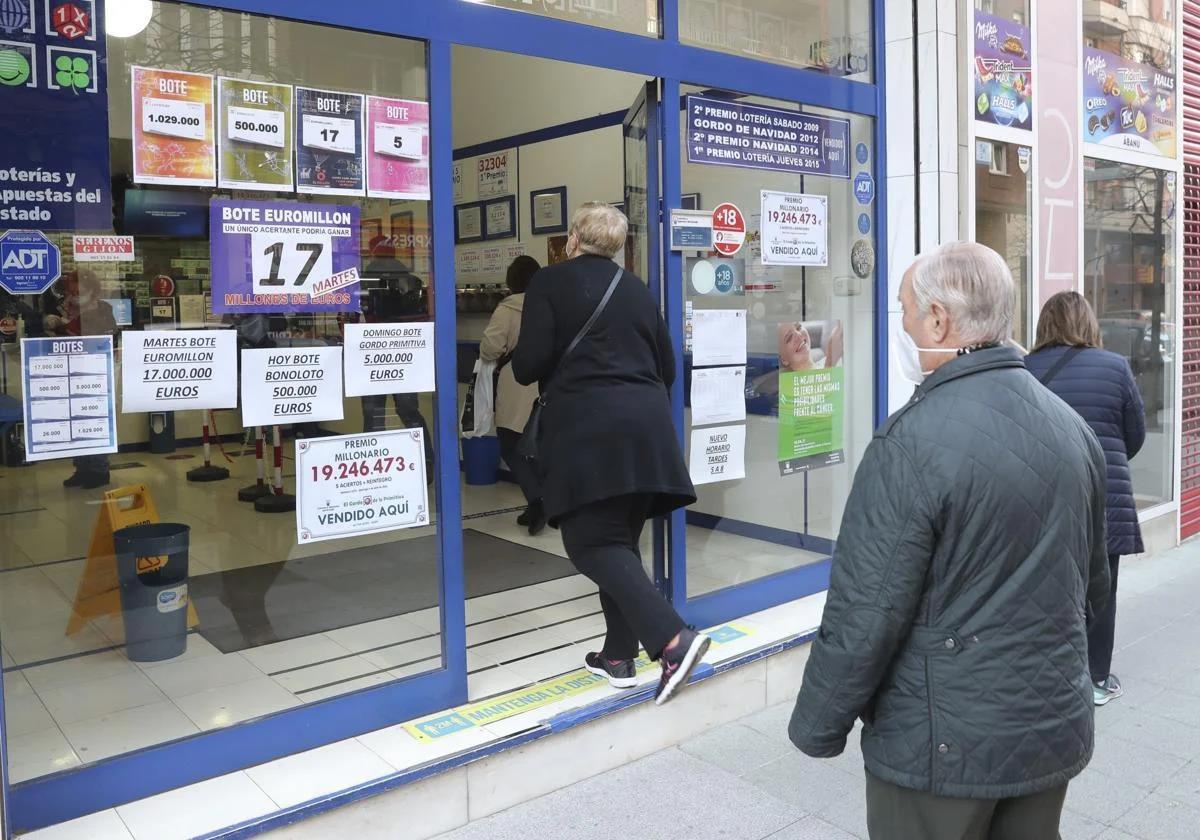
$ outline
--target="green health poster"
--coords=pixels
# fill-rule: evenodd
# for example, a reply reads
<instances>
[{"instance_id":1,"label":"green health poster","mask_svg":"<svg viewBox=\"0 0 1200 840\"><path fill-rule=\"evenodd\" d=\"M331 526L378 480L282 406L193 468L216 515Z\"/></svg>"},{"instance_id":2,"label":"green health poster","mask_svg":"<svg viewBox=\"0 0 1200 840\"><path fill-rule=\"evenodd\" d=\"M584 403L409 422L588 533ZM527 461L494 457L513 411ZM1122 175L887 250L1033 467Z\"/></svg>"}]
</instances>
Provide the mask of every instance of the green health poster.
<instances>
[{"instance_id":1,"label":"green health poster","mask_svg":"<svg viewBox=\"0 0 1200 840\"><path fill-rule=\"evenodd\" d=\"M843 397L844 368L833 368L799 371L781 371L779 382L779 437L778 458L780 474L784 476L843 463L845 459L843 447Z\"/></svg>"}]
</instances>

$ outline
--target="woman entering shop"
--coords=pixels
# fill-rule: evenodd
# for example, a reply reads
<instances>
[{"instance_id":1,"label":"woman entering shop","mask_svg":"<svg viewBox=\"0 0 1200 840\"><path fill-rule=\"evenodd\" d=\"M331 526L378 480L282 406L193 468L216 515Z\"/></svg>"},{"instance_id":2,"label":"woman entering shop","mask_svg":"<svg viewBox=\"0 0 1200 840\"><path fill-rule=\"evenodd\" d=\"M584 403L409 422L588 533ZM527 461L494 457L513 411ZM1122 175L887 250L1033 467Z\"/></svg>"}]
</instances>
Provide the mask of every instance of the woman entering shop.
<instances>
[{"instance_id":1,"label":"woman entering shop","mask_svg":"<svg viewBox=\"0 0 1200 840\"><path fill-rule=\"evenodd\" d=\"M520 386L514 377L510 362L519 337L526 290L532 278L542 266L532 257L522 254L508 266L506 282L511 294L500 303L489 321L480 344L480 355L483 360L497 362L497 386L495 390L495 416L501 456L520 486L527 505L517 524L528 528L530 535L537 536L545 529L546 521L540 484L531 462L517 451L522 432L528 421L532 406L538 395L537 386Z\"/></svg>"},{"instance_id":2,"label":"woman entering shop","mask_svg":"<svg viewBox=\"0 0 1200 840\"><path fill-rule=\"evenodd\" d=\"M687 626L650 580L643 567L639 546L646 521L694 503L696 497L672 423L667 389L676 376L676 363L666 325L646 285L612 261L625 247L629 221L609 204L585 203L574 216L567 239L567 261L537 272L526 295L520 335L512 363L515 379L522 384L540 383L543 407L537 446L546 513L551 523L560 523L567 555L579 571L597 584L608 631L602 651L587 654L585 667L621 688L635 687L638 643L663 667L655 701L661 706L681 690L711 641Z\"/></svg>"}]
</instances>

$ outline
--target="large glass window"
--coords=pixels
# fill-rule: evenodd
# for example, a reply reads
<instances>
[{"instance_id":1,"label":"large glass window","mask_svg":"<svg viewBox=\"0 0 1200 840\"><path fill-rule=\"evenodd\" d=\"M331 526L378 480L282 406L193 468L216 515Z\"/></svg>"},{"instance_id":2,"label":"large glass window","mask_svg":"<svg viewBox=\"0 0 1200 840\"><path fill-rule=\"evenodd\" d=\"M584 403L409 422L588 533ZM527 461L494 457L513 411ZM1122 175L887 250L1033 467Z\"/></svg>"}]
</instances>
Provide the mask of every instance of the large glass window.
<instances>
[{"instance_id":1,"label":"large glass window","mask_svg":"<svg viewBox=\"0 0 1200 840\"><path fill-rule=\"evenodd\" d=\"M510 9L651 37L658 37L660 32L659 23L658 0L456 0L460 2L468 2Z\"/></svg>"},{"instance_id":2,"label":"large glass window","mask_svg":"<svg viewBox=\"0 0 1200 840\"><path fill-rule=\"evenodd\" d=\"M976 186L976 241L994 249L1005 258L1017 283L1017 307L1014 320L1014 338L1023 346L1029 346L1030 259L1032 236L1032 148L978 138L976 142L975 182Z\"/></svg>"},{"instance_id":3,"label":"large glass window","mask_svg":"<svg viewBox=\"0 0 1200 840\"><path fill-rule=\"evenodd\" d=\"M747 245L733 257L703 252L684 252L684 281L687 312L688 428L693 475L697 474L697 438L717 426L710 412L698 419L697 373L713 378L729 366L707 355L704 321L716 313L744 313L744 327L733 320L727 328L747 331L744 430L729 433L735 438L744 434L745 478L713 480L698 487L699 500L688 512L688 594L694 596L792 569L827 557L837 536L853 473L873 430L873 285L876 281L873 125L869 118L748 96L705 94L689 101L688 112L710 123L698 141L704 160L729 163L734 146L723 138L743 136L734 124L795 128L798 145L843 151L807 161L802 175L795 157L762 155L763 168L683 162L682 191L705 210L733 203L745 218ZM684 119L684 149L696 146L693 119ZM734 442L734 461L742 453Z\"/></svg>"},{"instance_id":4,"label":"large glass window","mask_svg":"<svg viewBox=\"0 0 1200 840\"><path fill-rule=\"evenodd\" d=\"M1175 258L1176 192L1175 174L1163 170L1089 159L1085 161L1086 191L1084 292L1098 314L1104 347L1128 358L1146 407L1147 439L1144 449L1132 462L1136 500L1140 508L1167 501L1173 497L1176 340L1179 317L1175 307L1177 275Z\"/></svg>"},{"instance_id":5,"label":"large glass window","mask_svg":"<svg viewBox=\"0 0 1200 840\"><path fill-rule=\"evenodd\" d=\"M1083 4L1084 34L1084 142L1170 157L1175 156L1178 133L1175 119L1176 65L1175 0L1092 0Z\"/></svg>"},{"instance_id":6,"label":"large glass window","mask_svg":"<svg viewBox=\"0 0 1200 840\"><path fill-rule=\"evenodd\" d=\"M0 611L11 781L21 781L439 668L442 658L436 495L430 492L424 527L299 544L295 514L256 507L256 434L239 411L123 411L124 390L116 398L117 453L23 463L19 435L6 436L0 479ZM179 328L236 334L243 376L248 352L301 348L317 353L340 346L350 324L430 321L431 260L428 189L428 119L410 118L428 106L424 43L184 5L156 3L149 27L129 38L108 37L108 148L113 184L113 219L47 234L61 252L63 278L44 295L0 295L11 337L112 336L117 348L114 382L121 382L122 354L147 329L168 338ZM287 212L335 211L359 218L334 257L358 270L360 295L330 297L332 305L319 312L287 295L265 298L277 310L227 315L230 262L211 263L210 205L229 199L265 202ZM128 647L109 525L128 524L130 503L151 519L190 527L185 581L193 610L181 648L149 652ZM296 492L298 446L334 436L425 426L424 468L432 481L433 393L346 397L336 393L337 420L283 424L279 473L287 496ZM314 264L257 239L245 257L265 284L322 269L319 244L306 246ZM70 96L87 96L92 70L69 59L54 80ZM20 404L22 373L18 343L4 344L5 395ZM385 170L364 172L366 138L388 120ZM204 459L201 435L212 435L211 465L229 471L224 480L188 480ZM96 251L80 234L104 234L113 261L93 261ZM46 117L20 107L5 120L44 126ZM363 176L383 188L397 197L368 199ZM357 120L373 107L392 107L391 115ZM286 384L299 397L313 386ZM273 473L269 440L264 467ZM236 364L221 374L238 379Z\"/></svg>"},{"instance_id":7,"label":"large glass window","mask_svg":"<svg viewBox=\"0 0 1200 840\"><path fill-rule=\"evenodd\" d=\"M679 36L683 43L866 81L871 79L871 3L866 0L686 0L680 0Z\"/></svg>"}]
</instances>

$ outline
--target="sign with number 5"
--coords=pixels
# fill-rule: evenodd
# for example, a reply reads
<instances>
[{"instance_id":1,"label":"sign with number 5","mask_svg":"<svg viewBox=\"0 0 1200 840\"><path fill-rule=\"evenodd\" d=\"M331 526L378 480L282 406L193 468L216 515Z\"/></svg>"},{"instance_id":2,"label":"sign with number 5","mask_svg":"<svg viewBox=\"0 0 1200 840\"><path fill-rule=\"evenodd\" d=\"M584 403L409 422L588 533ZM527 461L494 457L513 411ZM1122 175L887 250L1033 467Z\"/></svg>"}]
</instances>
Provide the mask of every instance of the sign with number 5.
<instances>
[{"instance_id":1,"label":"sign with number 5","mask_svg":"<svg viewBox=\"0 0 1200 840\"><path fill-rule=\"evenodd\" d=\"M345 312L359 310L359 261L358 246L359 212L358 207L309 203L214 199L210 206L213 313Z\"/></svg>"}]
</instances>

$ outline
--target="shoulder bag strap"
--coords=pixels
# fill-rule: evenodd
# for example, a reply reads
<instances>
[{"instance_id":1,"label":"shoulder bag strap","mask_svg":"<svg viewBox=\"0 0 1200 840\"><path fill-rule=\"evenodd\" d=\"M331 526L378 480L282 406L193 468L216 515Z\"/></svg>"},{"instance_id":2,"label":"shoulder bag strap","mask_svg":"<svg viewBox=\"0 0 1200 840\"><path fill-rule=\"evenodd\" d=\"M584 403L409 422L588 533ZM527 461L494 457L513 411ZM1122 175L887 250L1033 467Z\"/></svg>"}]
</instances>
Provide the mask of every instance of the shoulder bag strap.
<instances>
[{"instance_id":1,"label":"shoulder bag strap","mask_svg":"<svg viewBox=\"0 0 1200 840\"><path fill-rule=\"evenodd\" d=\"M608 304L623 274L623 268L618 268L604 295L588 319L567 347L560 358L557 366L550 376L550 380L554 379L566 359L590 331Z\"/></svg>"},{"instance_id":2,"label":"shoulder bag strap","mask_svg":"<svg viewBox=\"0 0 1200 840\"><path fill-rule=\"evenodd\" d=\"M1075 356L1079 354L1085 348L1077 347L1070 347L1059 359L1042 377L1039 377L1039 381L1043 386L1047 386Z\"/></svg>"},{"instance_id":3,"label":"shoulder bag strap","mask_svg":"<svg viewBox=\"0 0 1200 840\"><path fill-rule=\"evenodd\" d=\"M614 276L601 300L587 321L582 327L565 350L559 363L560 367L562 362L578 345L589 332L605 309L615 291L623 272L623 268L618 267Z\"/></svg>"}]
</instances>

